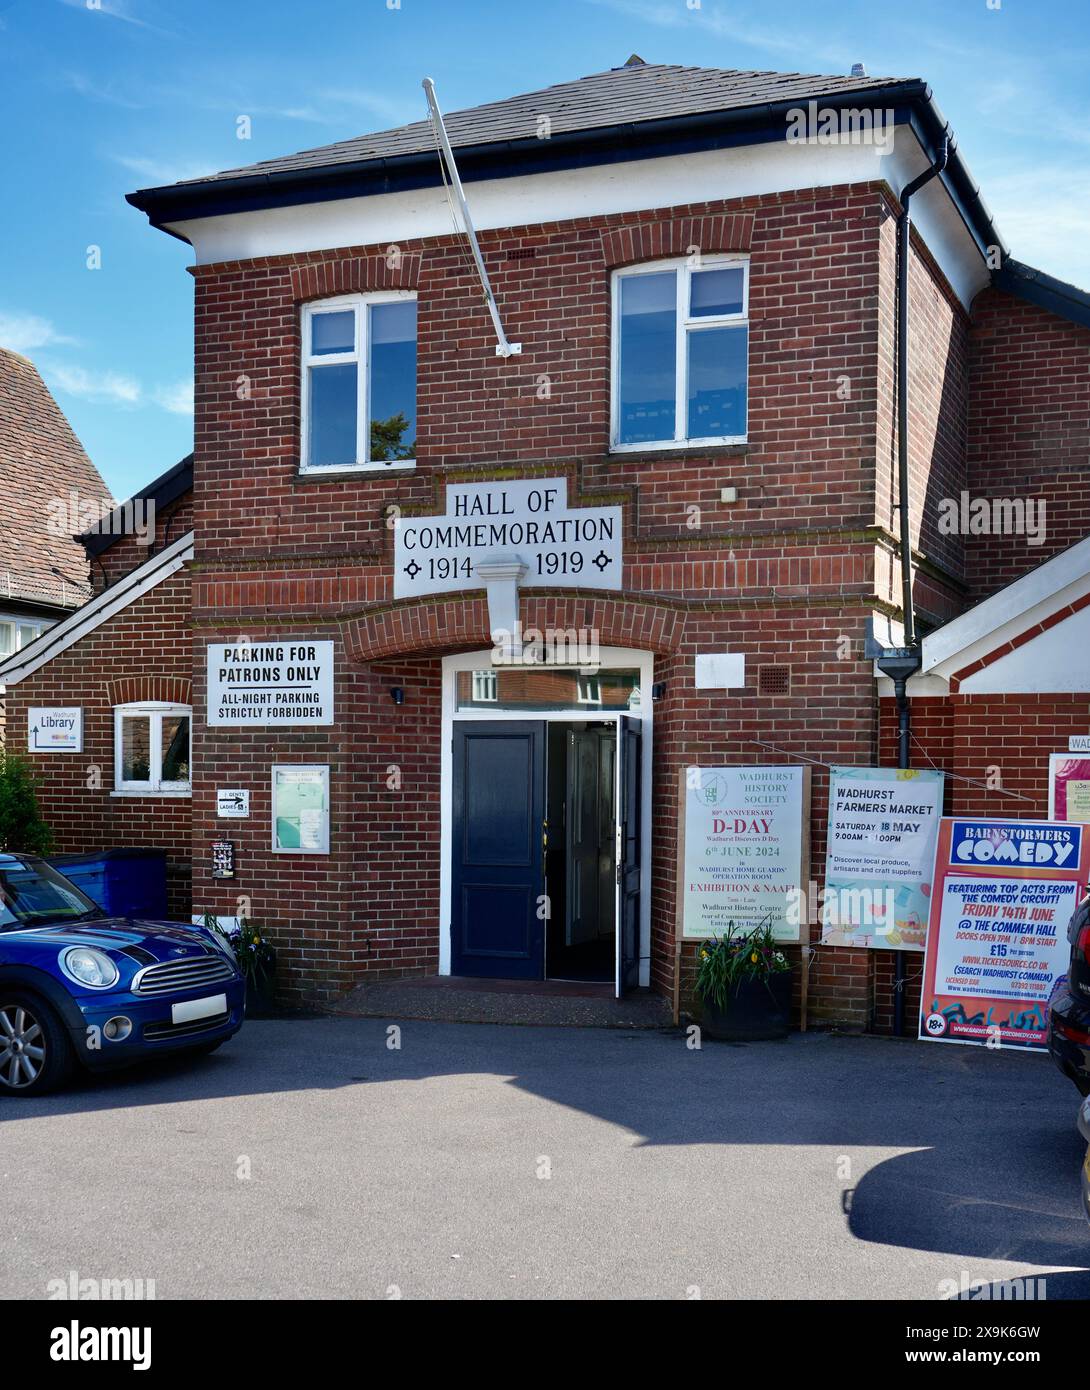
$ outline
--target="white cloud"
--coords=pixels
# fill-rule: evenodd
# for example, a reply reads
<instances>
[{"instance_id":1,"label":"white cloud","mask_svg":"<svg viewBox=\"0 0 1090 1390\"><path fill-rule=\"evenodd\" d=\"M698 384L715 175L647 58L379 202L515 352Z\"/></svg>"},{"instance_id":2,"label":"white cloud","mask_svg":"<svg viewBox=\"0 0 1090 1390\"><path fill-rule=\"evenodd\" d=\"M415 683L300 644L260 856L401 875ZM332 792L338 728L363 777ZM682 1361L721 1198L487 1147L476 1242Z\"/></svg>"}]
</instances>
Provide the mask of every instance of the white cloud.
<instances>
[{"instance_id":1,"label":"white cloud","mask_svg":"<svg viewBox=\"0 0 1090 1390\"><path fill-rule=\"evenodd\" d=\"M34 314L0 312L0 346L22 354L26 354L42 347L76 343L75 339L60 333L48 319Z\"/></svg>"},{"instance_id":2,"label":"white cloud","mask_svg":"<svg viewBox=\"0 0 1090 1390\"><path fill-rule=\"evenodd\" d=\"M218 171L215 165L193 161L174 163L153 158L115 154L110 157L117 163L141 179L146 180L148 186L160 186L199 178Z\"/></svg>"},{"instance_id":3,"label":"white cloud","mask_svg":"<svg viewBox=\"0 0 1090 1390\"><path fill-rule=\"evenodd\" d=\"M158 34L164 37L176 37L167 31L131 13L128 7L119 0L80 0L59 0L66 7L81 10L93 16L104 15Z\"/></svg>"},{"instance_id":4,"label":"white cloud","mask_svg":"<svg viewBox=\"0 0 1090 1390\"><path fill-rule=\"evenodd\" d=\"M157 404L170 413L182 415L192 415L194 410L194 384L190 378L167 386L156 387L152 397Z\"/></svg>"},{"instance_id":5,"label":"white cloud","mask_svg":"<svg viewBox=\"0 0 1090 1390\"><path fill-rule=\"evenodd\" d=\"M722 9L710 6L690 9L680 0L664 3L653 0L584 0L585 3L612 10L631 20L662 28L694 28L710 36L768 52L803 55L812 73L816 62L836 71L845 71L846 51L841 49L826 47L816 43L812 34L788 25L770 28L751 23L747 18L729 14ZM733 63L724 66L742 66Z\"/></svg>"},{"instance_id":6,"label":"white cloud","mask_svg":"<svg viewBox=\"0 0 1090 1390\"><path fill-rule=\"evenodd\" d=\"M129 110L137 110L144 109L144 104L132 99L118 91L109 83L104 85L96 83L81 73L72 71L63 74L60 79L64 86L77 94L89 100L114 106Z\"/></svg>"},{"instance_id":7,"label":"white cloud","mask_svg":"<svg viewBox=\"0 0 1090 1390\"><path fill-rule=\"evenodd\" d=\"M988 204L1014 258L1058 278L1090 290L1090 253L1087 246L1087 227L1090 223L1090 175L1069 165L1041 164L1031 167L1008 169L997 168L980 179Z\"/></svg>"},{"instance_id":8,"label":"white cloud","mask_svg":"<svg viewBox=\"0 0 1090 1390\"><path fill-rule=\"evenodd\" d=\"M56 364L51 364L43 368L48 379L64 393L95 403L103 403L128 407L138 406L142 398L142 389L139 383L132 378L113 371L90 371L82 367Z\"/></svg>"},{"instance_id":9,"label":"white cloud","mask_svg":"<svg viewBox=\"0 0 1090 1390\"><path fill-rule=\"evenodd\" d=\"M395 100L361 89L323 89L317 93L319 101L326 104L329 109L324 118L331 123L337 123L344 120L343 108L363 110L386 122L396 125L427 119L427 107L422 92L419 101L415 107L405 100Z\"/></svg>"}]
</instances>

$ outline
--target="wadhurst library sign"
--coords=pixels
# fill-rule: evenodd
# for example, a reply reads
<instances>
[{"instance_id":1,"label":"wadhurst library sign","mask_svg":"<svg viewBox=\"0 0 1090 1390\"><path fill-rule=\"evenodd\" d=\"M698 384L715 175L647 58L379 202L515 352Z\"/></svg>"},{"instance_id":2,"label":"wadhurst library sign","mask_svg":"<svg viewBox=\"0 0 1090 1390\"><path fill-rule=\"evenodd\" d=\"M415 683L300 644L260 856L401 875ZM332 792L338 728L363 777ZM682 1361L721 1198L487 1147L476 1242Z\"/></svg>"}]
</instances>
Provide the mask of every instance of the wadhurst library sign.
<instances>
[{"instance_id":1,"label":"wadhurst library sign","mask_svg":"<svg viewBox=\"0 0 1090 1390\"><path fill-rule=\"evenodd\" d=\"M1090 642L1090 481L1072 470L1090 388L1090 297L1017 260L992 221L924 82L682 69L639 63L394 131L217 177L133 192L129 201L191 248L196 307L194 455L152 482L114 533L87 540L100 587L86 606L1 662L9 737L32 762L60 851L137 843L167 847L174 911L251 916L275 947L285 1000L328 1004L364 980L441 975L656 993L688 1010L703 943L722 934L767 927L793 969L795 1021L977 1043L997 1024L1007 1039L1035 1047L1041 999L1087 853L1070 833L1090 821L1090 708L1087 672L1072 658ZM1039 379L1060 353L1066 366L1046 404L1020 384ZM550 142L526 127L527 109L550 118ZM460 185L453 228L444 188Z\"/></svg>"}]
</instances>

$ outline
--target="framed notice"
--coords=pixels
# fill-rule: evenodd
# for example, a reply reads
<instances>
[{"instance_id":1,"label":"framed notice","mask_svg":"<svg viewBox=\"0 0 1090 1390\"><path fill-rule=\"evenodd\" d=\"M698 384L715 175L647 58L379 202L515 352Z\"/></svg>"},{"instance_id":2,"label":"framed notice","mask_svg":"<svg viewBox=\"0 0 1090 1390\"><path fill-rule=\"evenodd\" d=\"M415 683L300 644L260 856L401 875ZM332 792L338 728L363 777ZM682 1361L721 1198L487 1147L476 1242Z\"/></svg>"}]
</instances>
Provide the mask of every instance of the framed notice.
<instances>
[{"instance_id":1,"label":"framed notice","mask_svg":"<svg viewBox=\"0 0 1090 1390\"><path fill-rule=\"evenodd\" d=\"M940 820L921 997L919 1036L937 1041L1046 1050L1048 1002L1054 984L1066 971L1070 950L1065 931L1090 875L1090 827L1069 822L955 818Z\"/></svg>"},{"instance_id":2,"label":"framed notice","mask_svg":"<svg viewBox=\"0 0 1090 1390\"><path fill-rule=\"evenodd\" d=\"M1049 755L1049 819L1069 822L1090 823L1090 755L1062 754Z\"/></svg>"},{"instance_id":3,"label":"framed notice","mask_svg":"<svg viewBox=\"0 0 1090 1390\"><path fill-rule=\"evenodd\" d=\"M272 771L272 846L273 852L325 854L329 852L330 826L329 799L329 769L327 765L310 765L292 764L273 766Z\"/></svg>"},{"instance_id":4,"label":"framed notice","mask_svg":"<svg viewBox=\"0 0 1090 1390\"><path fill-rule=\"evenodd\" d=\"M943 800L944 775L942 771L834 766L830 772L827 849L822 907L822 945L923 951L926 938L936 841Z\"/></svg>"},{"instance_id":5,"label":"framed notice","mask_svg":"<svg viewBox=\"0 0 1090 1390\"><path fill-rule=\"evenodd\" d=\"M801 940L809 869L809 768L794 766L685 768L681 796L681 852L679 870L678 931L682 940L703 940L731 931L749 931L768 923L778 941L797 942Z\"/></svg>"}]
</instances>

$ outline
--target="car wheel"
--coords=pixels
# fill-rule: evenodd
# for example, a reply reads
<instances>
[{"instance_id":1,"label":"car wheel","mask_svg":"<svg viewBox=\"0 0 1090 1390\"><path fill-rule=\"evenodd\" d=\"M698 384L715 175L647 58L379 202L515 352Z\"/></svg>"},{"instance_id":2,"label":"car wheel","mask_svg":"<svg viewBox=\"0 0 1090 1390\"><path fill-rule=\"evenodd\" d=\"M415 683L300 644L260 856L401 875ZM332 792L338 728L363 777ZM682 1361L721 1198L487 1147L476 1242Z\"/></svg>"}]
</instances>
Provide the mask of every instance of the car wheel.
<instances>
[{"instance_id":1,"label":"car wheel","mask_svg":"<svg viewBox=\"0 0 1090 1390\"><path fill-rule=\"evenodd\" d=\"M41 1095L62 1083L71 1070L72 1050L66 1032L50 1006L33 994L0 988L0 1093L21 1096Z\"/></svg>"}]
</instances>

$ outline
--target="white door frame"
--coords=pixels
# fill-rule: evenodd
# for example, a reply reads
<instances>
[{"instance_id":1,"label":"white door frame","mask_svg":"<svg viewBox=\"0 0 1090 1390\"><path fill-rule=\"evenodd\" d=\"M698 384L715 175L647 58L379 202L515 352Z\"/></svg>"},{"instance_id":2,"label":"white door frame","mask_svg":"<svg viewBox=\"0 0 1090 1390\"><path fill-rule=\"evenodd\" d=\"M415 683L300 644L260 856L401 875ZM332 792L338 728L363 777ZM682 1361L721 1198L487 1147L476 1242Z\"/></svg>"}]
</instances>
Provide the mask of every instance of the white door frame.
<instances>
[{"instance_id":1,"label":"white door frame","mask_svg":"<svg viewBox=\"0 0 1090 1390\"><path fill-rule=\"evenodd\" d=\"M596 670L638 669L641 708L619 711L595 710L576 705L558 710L521 709L456 711L456 678L458 672L492 667L493 648L449 656L442 659L440 895L439 946L439 975L451 974L451 901L453 794L453 720L476 721L616 722L622 713L640 718L642 725L641 750L641 836L639 986L646 987L650 984L651 832L652 798L653 654L642 650L606 647L600 649Z\"/></svg>"}]
</instances>

